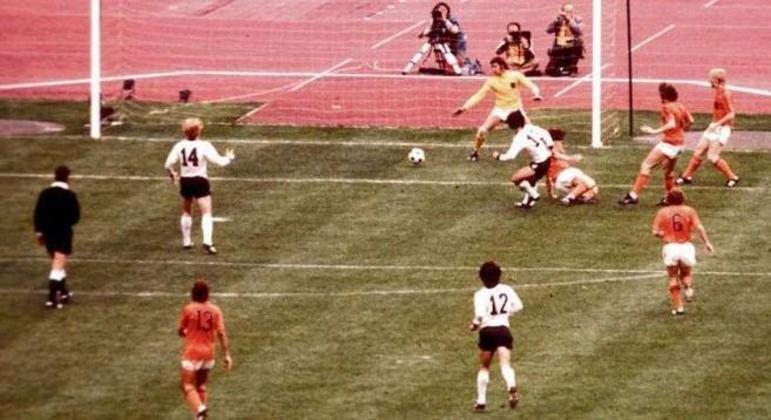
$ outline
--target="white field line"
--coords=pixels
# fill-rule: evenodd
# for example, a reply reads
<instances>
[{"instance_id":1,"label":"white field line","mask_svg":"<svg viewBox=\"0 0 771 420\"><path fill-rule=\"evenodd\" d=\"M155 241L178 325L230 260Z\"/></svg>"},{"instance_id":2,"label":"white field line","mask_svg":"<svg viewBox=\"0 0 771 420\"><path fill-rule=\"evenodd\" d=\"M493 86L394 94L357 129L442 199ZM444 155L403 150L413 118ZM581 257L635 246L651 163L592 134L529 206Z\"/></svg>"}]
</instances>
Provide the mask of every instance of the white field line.
<instances>
[{"instance_id":1,"label":"white field line","mask_svg":"<svg viewBox=\"0 0 771 420\"><path fill-rule=\"evenodd\" d=\"M381 290L370 290L342 292L214 292L210 295L219 298L269 298L292 297L345 297L368 296L392 296L461 293L472 293L478 289L470 288L403 289ZM574 286L621 282L664 277L665 273L657 273L599 279L590 279L559 282L509 284L516 288L544 288L566 286ZM135 297L140 298L169 297L180 298L190 296L186 293L177 293L157 291L128 292L114 291L83 291L77 290L73 295L80 296L107 297ZM44 290L6 289L0 289L0 295L35 295L48 293Z\"/></svg>"},{"instance_id":2,"label":"white field line","mask_svg":"<svg viewBox=\"0 0 771 420\"><path fill-rule=\"evenodd\" d=\"M672 24L663 29L647 38L631 48L632 54L645 45L650 42L669 31L675 28L675 25ZM593 73L590 73L576 80L572 83L555 94L554 97L559 97L571 90L578 85L587 81L591 79ZM601 67L601 71L611 65L613 63L607 63Z\"/></svg>"},{"instance_id":3,"label":"white field line","mask_svg":"<svg viewBox=\"0 0 771 420\"><path fill-rule=\"evenodd\" d=\"M379 148L388 147L406 148L418 147L440 149L467 149L468 145L460 143L435 143L392 141L335 141L301 140L261 139L229 139L207 138L207 141L214 143L234 144L276 145L299 146L320 146L343 147L375 147ZM140 137L113 136L102 136L106 140L166 143L175 143L179 139L170 137L164 138ZM605 150L620 149L648 150L652 146L644 144L625 144L619 145L602 146ZM730 149L724 149L729 152L756 153L771 153L771 150L759 149ZM589 145L570 145L570 149L591 150L597 149ZM490 149L509 147L509 144L502 144L486 143ZM64 135L55 137L81 140L83 136Z\"/></svg>"},{"instance_id":4,"label":"white field line","mask_svg":"<svg viewBox=\"0 0 771 420\"><path fill-rule=\"evenodd\" d=\"M578 85L582 83L587 81L592 78L593 72L575 80L570 84L556 93L555 92L554 97L559 97L571 90ZM601 71L612 65L612 63L606 63L601 67Z\"/></svg>"},{"instance_id":5,"label":"white field line","mask_svg":"<svg viewBox=\"0 0 771 420\"><path fill-rule=\"evenodd\" d=\"M73 264L134 265L196 266L203 266L287 270L320 270L343 271L408 271L451 272L464 271L474 272L478 270L478 266L444 266L422 265L397 265L331 264L297 263L265 263L245 261L193 260L152 260L130 259L94 258L76 258L68 260ZM613 274L636 275L665 275L665 270L600 268L550 267L520 267L513 265L502 264L506 272L539 272ZM758 277L771 279L771 272L702 271L697 269L697 276L744 277ZM0 257L0 263L34 263L49 262L50 258L40 257L19 258L15 257ZM573 284L559 281L558 285ZM594 279L591 281L599 281L602 279Z\"/></svg>"},{"instance_id":6,"label":"white field line","mask_svg":"<svg viewBox=\"0 0 771 420\"><path fill-rule=\"evenodd\" d=\"M376 49L401 36L408 32L409 32L424 24L427 20L423 19L404 29L378 42L371 47L371 49Z\"/></svg>"},{"instance_id":7,"label":"white field line","mask_svg":"<svg viewBox=\"0 0 771 420\"><path fill-rule=\"evenodd\" d=\"M345 297L368 296L393 296L462 293L473 293L477 288L467 288L404 289L380 290L370 290L342 292L212 292L212 296L218 298L271 298L294 297ZM566 286L579 286L625 282L648 279L665 278L665 272L642 274L596 279L596 278L557 282L510 284L516 288L546 288ZM119 291L97 291L77 290L74 294L78 296L107 297L127 297L146 298L165 297L182 298L187 297L188 293L178 293L158 291L125 292ZM0 295L43 295L48 292L44 290L37 290L4 288L0 290Z\"/></svg>"},{"instance_id":8,"label":"white field line","mask_svg":"<svg viewBox=\"0 0 771 420\"><path fill-rule=\"evenodd\" d=\"M702 6L705 8L709 8L718 2L720 0L711 0L709 1Z\"/></svg>"},{"instance_id":9,"label":"white field line","mask_svg":"<svg viewBox=\"0 0 771 420\"><path fill-rule=\"evenodd\" d=\"M677 26L673 24L671 24L658 32L650 36L636 45L631 48L631 52L635 52L645 45L651 42L657 38L661 36L670 31Z\"/></svg>"},{"instance_id":10,"label":"white field line","mask_svg":"<svg viewBox=\"0 0 771 420\"><path fill-rule=\"evenodd\" d=\"M351 62L353 60L350 58L348 58L327 69L322 72L315 75L300 83L289 90L289 92L295 92L301 89L307 85L327 75L331 74L335 70Z\"/></svg>"},{"instance_id":11,"label":"white field line","mask_svg":"<svg viewBox=\"0 0 771 420\"><path fill-rule=\"evenodd\" d=\"M220 77L291 78L317 78L323 76L319 73L313 72L254 71L189 70L164 73L133 74L105 77L102 81L119 81L127 78L142 79L185 76ZM324 74L324 78L379 79L418 80L440 80L450 83L478 81L486 80L487 76L471 76L455 77L424 75L381 74L363 73L345 73L340 72ZM0 85L0 90L8 90L88 84L90 79L83 78L77 79L40 82L29 82ZM652 78L634 78L633 83L650 84L656 84L665 81L678 85L688 85L708 88L709 84L703 80L691 79L680 79L672 77ZM736 92L740 92L760 96L771 97L771 90L734 85L729 85L729 88ZM579 79L573 78L534 77L530 80L560 83ZM626 78L615 77L617 78L602 78L602 83L610 83L625 84L629 82Z\"/></svg>"},{"instance_id":12,"label":"white field line","mask_svg":"<svg viewBox=\"0 0 771 420\"><path fill-rule=\"evenodd\" d=\"M269 183L280 184L318 184L381 185L412 185L435 186L512 186L512 182L454 180L389 179L353 178L322 178L318 177L310 178L254 177L209 177L210 180L218 182ZM107 175L77 174L70 177L76 179L99 181L129 181L152 182L169 182L169 176ZM33 173L0 173L0 179L51 179L51 174ZM700 186L687 186L691 190L726 190L725 186ZM599 184L599 188L618 189L630 188L631 184ZM768 187L756 187L739 186L731 188L734 190L747 191L766 191ZM664 186L656 185L646 187L652 189L660 189Z\"/></svg>"}]
</instances>

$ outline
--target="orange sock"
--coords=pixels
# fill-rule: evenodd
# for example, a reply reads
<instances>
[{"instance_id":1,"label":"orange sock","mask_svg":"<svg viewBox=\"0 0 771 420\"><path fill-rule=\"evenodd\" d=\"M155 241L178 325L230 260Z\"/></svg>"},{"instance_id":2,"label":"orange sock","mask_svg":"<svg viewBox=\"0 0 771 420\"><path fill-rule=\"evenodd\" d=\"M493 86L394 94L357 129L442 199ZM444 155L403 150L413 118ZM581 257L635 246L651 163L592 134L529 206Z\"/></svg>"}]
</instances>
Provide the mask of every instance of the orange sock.
<instances>
[{"instance_id":1,"label":"orange sock","mask_svg":"<svg viewBox=\"0 0 771 420\"><path fill-rule=\"evenodd\" d=\"M638 174L638 175L634 183L632 190L635 194L639 195L648 183L650 179L650 175Z\"/></svg>"},{"instance_id":2,"label":"orange sock","mask_svg":"<svg viewBox=\"0 0 771 420\"><path fill-rule=\"evenodd\" d=\"M675 180L673 175L672 174L669 174L665 175L664 180L665 191L668 192L673 188L675 184Z\"/></svg>"},{"instance_id":3,"label":"orange sock","mask_svg":"<svg viewBox=\"0 0 771 420\"><path fill-rule=\"evenodd\" d=\"M737 177L735 173L733 172L728 164L725 160L721 158L715 163L715 167L728 179L736 179Z\"/></svg>"},{"instance_id":4,"label":"orange sock","mask_svg":"<svg viewBox=\"0 0 771 420\"><path fill-rule=\"evenodd\" d=\"M681 290L680 286L676 284L677 285L670 285L669 290L670 295L673 306L674 309L678 309L683 307L682 296L681 298L680 290Z\"/></svg>"},{"instance_id":5,"label":"orange sock","mask_svg":"<svg viewBox=\"0 0 771 420\"><path fill-rule=\"evenodd\" d=\"M475 151L477 151L477 152L481 149L485 142L485 137L477 135L476 137L475 135Z\"/></svg>"},{"instance_id":6,"label":"orange sock","mask_svg":"<svg viewBox=\"0 0 771 420\"><path fill-rule=\"evenodd\" d=\"M694 155L690 160L685 171L680 175L684 178L691 178L692 176L697 170L700 166L702 162L702 158L700 156Z\"/></svg>"}]
</instances>

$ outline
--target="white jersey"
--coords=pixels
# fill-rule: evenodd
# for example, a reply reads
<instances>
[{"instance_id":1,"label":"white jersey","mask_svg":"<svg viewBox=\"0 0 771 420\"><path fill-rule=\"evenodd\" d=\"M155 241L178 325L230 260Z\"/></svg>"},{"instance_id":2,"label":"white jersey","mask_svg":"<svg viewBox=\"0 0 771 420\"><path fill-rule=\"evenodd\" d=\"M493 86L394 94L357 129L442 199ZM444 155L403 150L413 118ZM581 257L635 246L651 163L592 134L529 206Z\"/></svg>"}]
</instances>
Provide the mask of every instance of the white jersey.
<instances>
[{"instance_id":1,"label":"white jersey","mask_svg":"<svg viewBox=\"0 0 771 420\"><path fill-rule=\"evenodd\" d=\"M227 157L221 156L210 142L202 140L191 140L183 139L175 144L168 156L165 163L165 169L170 169L180 161L180 176L185 178L190 177L202 177L207 178L207 162L212 162L220 166L227 166L232 161Z\"/></svg>"},{"instance_id":2,"label":"white jersey","mask_svg":"<svg viewBox=\"0 0 771 420\"><path fill-rule=\"evenodd\" d=\"M549 159L552 155L552 149L554 145L552 138L548 131L540 127L530 124L526 124L513 138L511 146L507 152L499 156L500 161L514 160L523 149L529 154L531 162L536 163L541 163Z\"/></svg>"},{"instance_id":3,"label":"white jersey","mask_svg":"<svg viewBox=\"0 0 771 420\"><path fill-rule=\"evenodd\" d=\"M480 328L496 326L509 326L509 316L523 309L523 305L520 299L514 290L509 285L499 284L492 288L483 287L474 294L474 323L480 325Z\"/></svg>"}]
</instances>

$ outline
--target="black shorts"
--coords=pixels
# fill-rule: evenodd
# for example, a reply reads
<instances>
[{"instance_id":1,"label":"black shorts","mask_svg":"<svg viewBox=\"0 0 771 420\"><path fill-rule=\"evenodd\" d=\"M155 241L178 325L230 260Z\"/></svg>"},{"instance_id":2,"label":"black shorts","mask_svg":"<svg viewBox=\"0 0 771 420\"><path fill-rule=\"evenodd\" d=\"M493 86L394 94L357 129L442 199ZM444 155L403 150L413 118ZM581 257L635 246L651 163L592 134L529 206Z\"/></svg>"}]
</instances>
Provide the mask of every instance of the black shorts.
<instances>
[{"instance_id":1,"label":"black shorts","mask_svg":"<svg viewBox=\"0 0 771 420\"><path fill-rule=\"evenodd\" d=\"M44 232L44 236L46 249L49 255L53 256L54 252L58 252L69 256L72 252L72 247L73 233L70 229L69 231L55 232Z\"/></svg>"},{"instance_id":2,"label":"black shorts","mask_svg":"<svg viewBox=\"0 0 771 420\"><path fill-rule=\"evenodd\" d=\"M208 179L203 177L182 177L180 180L180 192L181 196L187 199L207 197L207 196L211 195L210 185Z\"/></svg>"},{"instance_id":3,"label":"black shorts","mask_svg":"<svg viewBox=\"0 0 771 420\"><path fill-rule=\"evenodd\" d=\"M546 159L545 161L538 163L530 162L529 167L536 173L531 179L531 183L534 184L544 177L548 171L551 163L551 159Z\"/></svg>"},{"instance_id":4,"label":"black shorts","mask_svg":"<svg viewBox=\"0 0 771 420\"><path fill-rule=\"evenodd\" d=\"M494 351L499 347L505 347L510 350L513 348L513 339L508 327L504 326L497 326L495 327L486 327L481 329L479 333L479 339L478 346L480 350L487 351Z\"/></svg>"}]
</instances>

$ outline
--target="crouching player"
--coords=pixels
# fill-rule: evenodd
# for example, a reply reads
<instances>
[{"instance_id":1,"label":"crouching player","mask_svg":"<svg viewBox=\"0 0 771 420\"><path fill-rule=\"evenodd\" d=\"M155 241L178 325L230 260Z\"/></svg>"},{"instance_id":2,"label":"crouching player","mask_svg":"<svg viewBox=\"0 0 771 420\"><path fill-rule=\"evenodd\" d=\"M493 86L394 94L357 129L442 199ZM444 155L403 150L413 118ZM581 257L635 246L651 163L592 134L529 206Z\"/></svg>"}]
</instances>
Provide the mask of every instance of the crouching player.
<instances>
[{"instance_id":1,"label":"crouching player","mask_svg":"<svg viewBox=\"0 0 771 420\"><path fill-rule=\"evenodd\" d=\"M684 288L685 301L691 301L694 292L692 274L692 267L696 264L694 247L691 241L691 231L696 229L708 253L712 253L714 248L709 239L696 211L692 207L685 205L685 198L683 192L678 188L674 188L667 192L666 200L668 205L657 212L653 225L653 234L661 239L664 244L662 252L663 261L667 269L669 280L669 291L673 308L672 315L681 315L685 313L680 288Z\"/></svg>"},{"instance_id":2,"label":"crouching player","mask_svg":"<svg viewBox=\"0 0 771 420\"><path fill-rule=\"evenodd\" d=\"M229 351L229 342L225 330L223 316L219 307L209 302L209 286L204 280L197 280L191 291L192 301L184 306L181 319L177 328L178 335L184 339L184 347L181 364L181 386L184 397L197 420L204 419L208 415L206 385L209 372L213 367L215 362L215 336L219 340L224 357L224 365L225 369L231 369L233 364Z\"/></svg>"},{"instance_id":3,"label":"crouching player","mask_svg":"<svg viewBox=\"0 0 771 420\"><path fill-rule=\"evenodd\" d=\"M598 188L595 180L579 169L570 165L579 162L582 158L581 154L567 155L564 145L565 132L558 128L548 129L554 143L552 159L546 178L547 191L552 198L558 198L555 189L565 195L560 200L562 204L569 206L576 203L589 204L596 203Z\"/></svg>"},{"instance_id":4,"label":"crouching player","mask_svg":"<svg viewBox=\"0 0 771 420\"><path fill-rule=\"evenodd\" d=\"M504 161L515 159L522 150L526 150L530 157L529 165L518 170L511 176L511 181L524 192L523 200L515 205L524 209L532 208L540 196L537 191L537 182L548 173L552 160L554 143L550 134L547 130L532 124L526 123L525 117L521 111L514 111L508 117L506 121L509 126L515 133L512 143L508 151L502 154L496 151L492 154L494 159ZM574 158L557 152L557 157L571 162Z\"/></svg>"},{"instance_id":5,"label":"crouching player","mask_svg":"<svg viewBox=\"0 0 771 420\"><path fill-rule=\"evenodd\" d=\"M473 411L480 412L484 411L486 404L486 392L489 381L489 368L494 355L498 354L501 372L507 387L509 406L515 408L519 400L515 372L510 363L513 340L509 327L509 316L523 309L523 304L512 287L500 283L501 269L493 260L483 263L479 270L479 277L484 286L474 294L474 318L468 328L472 331L479 330L479 359L481 365L477 375L477 399Z\"/></svg>"}]
</instances>

